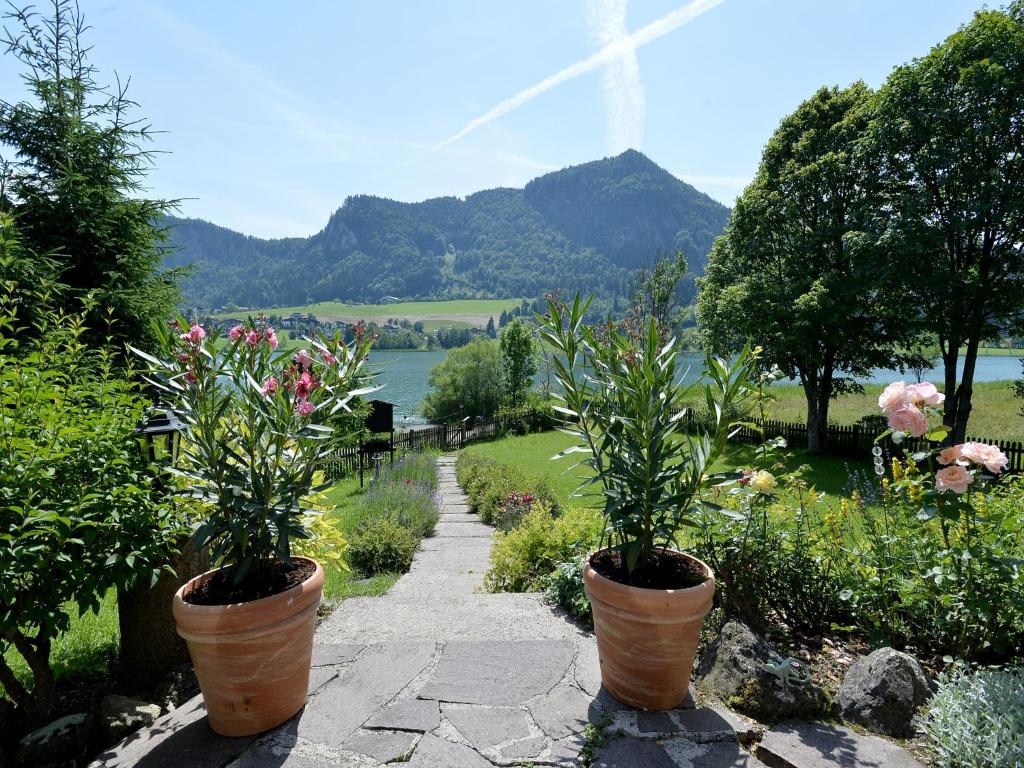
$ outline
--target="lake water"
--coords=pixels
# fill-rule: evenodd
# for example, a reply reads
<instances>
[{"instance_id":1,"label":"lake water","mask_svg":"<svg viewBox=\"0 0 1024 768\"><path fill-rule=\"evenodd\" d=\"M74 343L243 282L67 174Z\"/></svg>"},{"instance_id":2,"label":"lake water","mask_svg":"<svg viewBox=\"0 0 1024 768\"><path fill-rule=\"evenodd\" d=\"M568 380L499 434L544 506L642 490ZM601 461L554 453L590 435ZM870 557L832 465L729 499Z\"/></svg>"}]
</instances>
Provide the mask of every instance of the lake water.
<instances>
[{"instance_id":1,"label":"lake water","mask_svg":"<svg viewBox=\"0 0 1024 768\"><path fill-rule=\"evenodd\" d=\"M427 380L430 368L444 360L446 350L426 351L381 350L371 353L370 362L379 373L376 383L386 385L375 396L395 404L395 427L424 422L419 412L419 406L428 390ZM975 382L1015 379L1021 376L1021 362L1016 356L986 356L977 358ZM684 381L690 382L700 375L703 358L697 354L683 356L683 367L690 366ZM902 376L897 372L885 369L876 369L869 377L862 379L862 383L886 383ZM937 367L926 378L936 382L941 381L941 367Z\"/></svg>"}]
</instances>

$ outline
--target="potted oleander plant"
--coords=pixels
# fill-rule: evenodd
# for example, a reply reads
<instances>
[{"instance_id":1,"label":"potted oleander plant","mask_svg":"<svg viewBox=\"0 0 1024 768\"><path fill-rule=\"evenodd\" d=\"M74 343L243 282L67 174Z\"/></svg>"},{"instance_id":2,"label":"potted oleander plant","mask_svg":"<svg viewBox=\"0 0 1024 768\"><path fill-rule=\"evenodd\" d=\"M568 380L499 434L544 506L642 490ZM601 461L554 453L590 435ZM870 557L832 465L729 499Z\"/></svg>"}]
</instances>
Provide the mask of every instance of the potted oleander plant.
<instances>
[{"instance_id":1,"label":"potted oleander plant","mask_svg":"<svg viewBox=\"0 0 1024 768\"><path fill-rule=\"evenodd\" d=\"M148 379L183 425L180 456L172 471L183 478L184 495L199 500L208 510L194 536L195 546L208 548L215 568L187 582L175 594L172 607L179 634L186 640L203 694L212 730L224 736L245 736L265 731L291 718L305 704L317 607L322 597L324 569L314 560L292 554L295 545L309 539L309 527L323 462L334 443L330 422L353 398L372 391L363 368L373 339L360 327L353 342L345 345L339 336L308 339L308 347L291 353L279 349L275 330L260 319L232 327L225 339L180 319L161 331L161 353L157 357L134 349L148 364Z\"/></svg>"},{"instance_id":2,"label":"potted oleander plant","mask_svg":"<svg viewBox=\"0 0 1024 768\"><path fill-rule=\"evenodd\" d=\"M550 298L547 314L541 320L541 338L555 350L553 361L561 388L563 430L578 437L579 443L553 458L582 453L593 474L577 492L593 484L600 489L606 526L600 547L587 558L584 570L585 589L591 600L603 685L620 702L644 709L668 709L680 705L686 695L703 620L711 606L715 588L714 573L705 563L678 550L677 536L684 527L695 525L695 512L709 483L721 481L710 473L713 464L723 455L729 437L737 427L727 414L741 413L753 391L750 381L756 357L747 347L732 363L707 355L703 381L689 386L682 385L678 345L666 336L653 318L626 328L610 322L591 327L584 320L590 303L577 296L571 306ZM702 419L691 418L685 403L700 388L709 416Z\"/></svg>"}]
</instances>

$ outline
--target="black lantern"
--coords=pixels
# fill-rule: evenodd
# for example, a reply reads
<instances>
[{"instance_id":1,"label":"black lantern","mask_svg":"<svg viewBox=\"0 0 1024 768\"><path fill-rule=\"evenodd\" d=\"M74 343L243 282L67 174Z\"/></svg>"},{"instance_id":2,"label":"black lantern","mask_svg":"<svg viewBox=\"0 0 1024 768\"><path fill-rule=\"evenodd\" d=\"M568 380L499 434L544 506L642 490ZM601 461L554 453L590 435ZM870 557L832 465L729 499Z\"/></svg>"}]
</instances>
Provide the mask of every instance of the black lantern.
<instances>
[{"instance_id":1,"label":"black lantern","mask_svg":"<svg viewBox=\"0 0 1024 768\"><path fill-rule=\"evenodd\" d=\"M150 462L164 464L168 463L173 465L177 461L182 425L172 411L166 411L156 410L135 431L145 455Z\"/></svg>"}]
</instances>

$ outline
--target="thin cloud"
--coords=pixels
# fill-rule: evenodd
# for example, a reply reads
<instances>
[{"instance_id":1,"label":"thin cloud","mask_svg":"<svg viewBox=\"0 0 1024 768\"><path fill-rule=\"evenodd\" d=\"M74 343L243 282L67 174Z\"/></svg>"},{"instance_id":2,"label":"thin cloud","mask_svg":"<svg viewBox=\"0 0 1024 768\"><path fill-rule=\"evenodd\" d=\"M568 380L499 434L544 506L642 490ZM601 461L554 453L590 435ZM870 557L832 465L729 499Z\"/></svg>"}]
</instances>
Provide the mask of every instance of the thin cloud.
<instances>
[{"instance_id":1,"label":"thin cloud","mask_svg":"<svg viewBox=\"0 0 1024 768\"><path fill-rule=\"evenodd\" d=\"M694 0L688 4L671 12L627 36L619 38L589 57L573 64L504 100L490 110L466 124L460 131L409 160L381 173L378 177L412 164L463 138L474 131L500 118L559 85L595 70L634 52L639 48L685 25L707 11L721 4L725 0Z\"/></svg>"},{"instance_id":2,"label":"thin cloud","mask_svg":"<svg viewBox=\"0 0 1024 768\"><path fill-rule=\"evenodd\" d=\"M748 177L705 175L689 174L684 173L677 176L688 183L695 185L706 185L742 189L751 183L752 178Z\"/></svg>"},{"instance_id":3,"label":"thin cloud","mask_svg":"<svg viewBox=\"0 0 1024 768\"><path fill-rule=\"evenodd\" d=\"M644 88L640 78L639 65L635 46L623 47L622 53L607 64L602 71L602 91L608 123L608 134L607 141L609 152L614 154L628 148L641 148L643 143L646 105ZM628 0L589 0L587 17L592 36L602 49L629 37L626 22Z\"/></svg>"}]
</instances>

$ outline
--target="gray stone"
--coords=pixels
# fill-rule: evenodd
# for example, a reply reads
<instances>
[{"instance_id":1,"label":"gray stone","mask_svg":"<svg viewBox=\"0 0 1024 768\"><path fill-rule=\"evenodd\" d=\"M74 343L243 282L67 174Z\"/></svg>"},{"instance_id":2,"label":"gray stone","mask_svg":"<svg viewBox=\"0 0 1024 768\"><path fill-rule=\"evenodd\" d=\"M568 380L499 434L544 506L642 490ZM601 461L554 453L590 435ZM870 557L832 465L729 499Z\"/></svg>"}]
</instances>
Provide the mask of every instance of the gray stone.
<instances>
[{"instance_id":1,"label":"gray stone","mask_svg":"<svg viewBox=\"0 0 1024 768\"><path fill-rule=\"evenodd\" d=\"M594 697L598 696L602 684L599 657L596 643L593 638L579 642L574 667L574 677L578 686L587 693Z\"/></svg>"},{"instance_id":2,"label":"gray stone","mask_svg":"<svg viewBox=\"0 0 1024 768\"><path fill-rule=\"evenodd\" d=\"M307 690L307 696L312 695L327 683L337 677L340 671L341 667L322 666L311 668Z\"/></svg>"},{"instance_id":3,"label":"gray stone","mask_svg":"<svg viewBox=\"0 0 1024 768\"><path fill-rule=\"evenodd\" d=\"M472 749L466 746L450 742L428 733L422 737L408 764L409 768L493 768L491 763Z\"/></svg>"},{"instance_id":4,"label":"gray stone","mask_svg":"<svg viewBox=\"0 0 1024 768\"><path fill-rule=\"evenodd\" d=\"M294 752L289 749L284 749L259 745L254 745L226 768L329 768L338 766L335 761L321 760Z\"/></svg>"},{"instance_id":5,"label":"gray stone","mask_svg":"<svg viewBox=\"0 0 1024 768\"><path fill-rule=\"evenodd\" d=\"M20 739L14 761L15 766L39 768L53 766L74 766L88 752L90 730L92 726L92 717L86 713L77 713L62 717L29 733Z\"/></svg>"},{"instance_id":6,"label":"gray stone","mask_svg":"<svg viewBox=\"0 0 1024 768\"><path fill-rule=\"evenodd\" d=\"M346 750L368 756L382 763L395 761L410 753L419 737L414 733L399 731L369 730L359 730L348 737L342 746Z\"/></svg>"},{"instance_id":7,"label":"gray stone","mask_svg":"<svg viewBox=\"0 0 1024 768\"><path fill-rule=\"evenodd\" d=\"M708 742L739 741L735 725L737 718L727 715L726 710L710 707L704 707L696 709L681 711L676 714L685 735L689 740L702 743Z\"/></svg>"},{"instance_id":8,"label":"gray stone","mask_svg":"<svg viewBox=\"0 0 1024 768\"><path fill-rule=\"evenodd\" d=\"M674 733L678 731L679 727L667 712L659 711L641 711L636 714L638 732L642 734L661 734Z\"/></svg>"},{"instance_id":9,"label":"gray stone","mask_svg":"<svg viewBox=\"0 0 1024 768\"><path fill-rule=\"evenodd\" d=\"M241 754L254 741L255 737L230 738L217 735L209 727L202 698L198 696L155 721L150 727L134 732L114 747L98 756L92 766L107 768L179 768L186 765L190 768L219 768Z\"/></svg>"},{"instance_id":10,"label":"gray stone","mask_svg":"<svg viewBox=\"0 0 1024 768\"><path fill-rule=\"evenodd\" d=\"M610 740L606 745L598 750L591 768L679 768L659 745L652 741L639 739L627 736Z\"/></svg>"},{"instance_id":11,"label":"gray stone","mask_svg":"<svg viewBox=\"0 0 1024 768\"><path fill-rule=\"evenodd\" d=\"M441 538L479 538L490 539L495 530L479 522L451 522L443 521L438 523L435 529L435 536Z\"/></svg>"},{"instance_id":12,"label":"gray stone","mask_svg":"<svg viewBox=\"0 0 1024 768\"><path fill-rule=\"evenodd\" d=\"M907 751L890 742L875 736L857 733L845 727L816 722L790 721L770 729L765 735L757 749L757 757L770 766L782 768L923 768L921 764Z\"/></svg>"},{"instance_id":13,"label":"gray stone","mask_svg":"<svg viewBox=\"0 0 1024 768\"><path fill-rule=\"evenodd\" d=\"M519 760L537 757L547 747L548 740L542 736L536 736L529 738L520 740L499 749L498 752L502 759L507 760Z\"/></svg>"},{"instance_id":14,"label":"gray stone","mask_svg":"<svg viewBox=\"0 0 1024 768\"><path fill-rule=\"evenodd\" d=\"M314 644L311 664L313 668L324 666L329 666L349 663L355 659L366 646L350 643L334 643L330 644Z\"/></svg>"},{"instance_id":15,"label":"gray stone","mask_svg":"<svg viewBox=\"0 0 1024 768\"><path fill-rule=\"evenodd\" d=\"M330 682L308 701L304 710L298 717L297 736L311 741L337 747L378 709L388 702L430 663L435 649L435 643L426 641L395 641L369 647L335 679Z\"/></svg>"},{"instance_id":16,"label":"gray stone","mask_svg":"<svg viewBox=\"0 0 1024 768\"><path fill-rule=\"evenodd\" d=\"M169 671L154 688L153 698L156 703L160 704L164 711L170 711L190 701L200 693L200 688L193 669L190 664L182 664Z\"/></svg>"},{"instance_id":17,"label":"gray stone","mask_svg":"<svg viewBox=\"0 0 1024 768\"><path fill-rule=\"evenodd\" d=\"M765 667L769 662L779 664L783 659L768 642L754 634L748 627L737 621L729 621L723 627L719 636L704 648L697 666L698 683L730 707L764 722L772 723L796 717L814 717L827 709L827 698L821 688L812 682L799 685L785 685Z\"/></svg>"},{"instance_id":18,"label":"gray stone","mask_svg":"<svg viewBox=\"0 0 1024 768\"><path fill-rule=\"evenodd\" d=\"M373 715L362 727L367 728L375 728L423 732L435 729L440 723L440 713L438 701L433 700L409 698L399 700Z\"/></svg>"},{"instance_id":19,"label":"gray stone","mask_svg":"<svg viewBox=\"0 0 1024 768\"><path fill-rule=\"evenodd\" d=\"M698 744L686 739L676 739L662 742L662 747L679 768L765 768L762 762L735 743L720 743Z\"/></svg>"},{"instance_id":20,"label":"gray stone","mask_svg":"<svg viewBox=\"0 0 1024 768\"><path fill-rule=\"evenodd\" d=\"M912 722L916 711L932 697L934 684L924 672L917 660L909 655L890 648L882 648L856 661L847 672L837 695L836 702L844 719L862 726L872 731L896 737L912 736L915 730Z\"/></svg>"},{"instance_id":21,"label":"gray stone","mask_svg":"<svg viewBox=\"0 0 1024 768\"><path fill-rule=\"evenodd\" d=\"M104 697L101 701L99 713L103 728L111 740L119 740L130 733L140 728L151 725L162 713L161 706L119 695L113 694Z\"/></svg>"},{"instance_id":22,"label":"gray stone","mask_svg":"<svg viewBox=\"0 0 1024 768\"><path fill-rule=\"evenodd\" d=\"M534 761L535 765L575 767L578 763L580 753L588 740L581 734L574 734L564 739L558 740L553 743L549 752Z\"/></svg>"},{"instance_id":23,"label":"gray stone","mask_svg":"<svg viewBox=\"0 0 1024 768\"><path fill-rule=\"evenodd\" d=\"M420 696L451 702L505 706L521 705L531 698L551 690L565 674L573 658L573 647L571 641L541 640L500 641L450 641L445 645L438 667L420 691Z\"/></svg>"},{"instance_id":24,"label":"gray stone","mask_svg":"<svg viewBox=\"0 0 1024 768\"><path fill-rule=\"evenodd\" d=\"M531 735L530 715L523 709L500 707L474 707L445 705L443 709L444 715L457 731L479 751L483 751L512 740L525 739Z\"/></svg>"},{"instance_id":25,"label":"gray stone","mask_svg":"<svg viewBox=\"0 0 1024 768\"><path fill-rule=\"evenodd\" d=\"M582 732L586 725L600 716L602 709L595 699L573 687L561 683L550 692L529 702L528 707L535 721L544 732L555 739L562 738L574 733Z\"/></svg>"}]
</instances>

